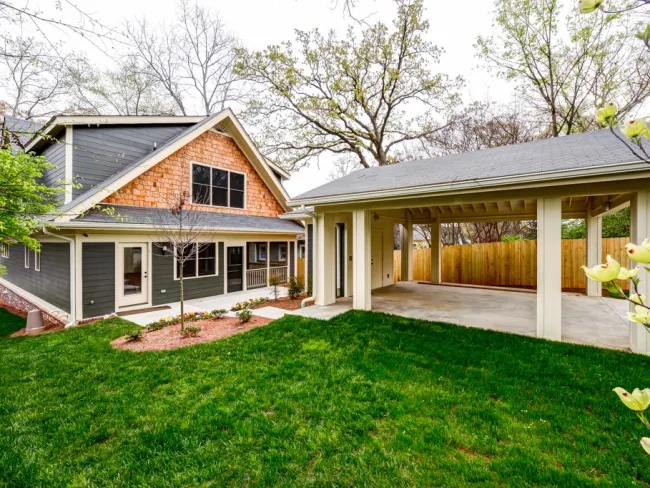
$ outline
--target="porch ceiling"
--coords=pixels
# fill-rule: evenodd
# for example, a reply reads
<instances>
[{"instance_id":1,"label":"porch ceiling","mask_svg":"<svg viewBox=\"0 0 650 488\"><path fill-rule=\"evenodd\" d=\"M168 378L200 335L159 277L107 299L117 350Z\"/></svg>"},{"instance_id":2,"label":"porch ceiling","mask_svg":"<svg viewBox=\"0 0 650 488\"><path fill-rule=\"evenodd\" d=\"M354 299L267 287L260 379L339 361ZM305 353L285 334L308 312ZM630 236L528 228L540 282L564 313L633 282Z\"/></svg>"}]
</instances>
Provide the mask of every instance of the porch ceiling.
<instances>
[{"instance_id":1,"label":"porch ceiling","mask_svg":"<svg viewBox=\"0 0 650 488\"><path fill-rule=\"evenodd\" d=\"M537 218L537 200L533 198L491 201L487 200L473 202L442 205L427 207L411 207L404 209L378 210L377 214L381 217L404 221L409 215L412 223L429 223L432 219L439 218L443 223L462 222L515 220L533 220ZM593 215L601 215L617 211L629 204L630 194L612 194L608 195L568 197L562 198L562 218L585 218L590 208Z\"/></svg>"}]
</instances>

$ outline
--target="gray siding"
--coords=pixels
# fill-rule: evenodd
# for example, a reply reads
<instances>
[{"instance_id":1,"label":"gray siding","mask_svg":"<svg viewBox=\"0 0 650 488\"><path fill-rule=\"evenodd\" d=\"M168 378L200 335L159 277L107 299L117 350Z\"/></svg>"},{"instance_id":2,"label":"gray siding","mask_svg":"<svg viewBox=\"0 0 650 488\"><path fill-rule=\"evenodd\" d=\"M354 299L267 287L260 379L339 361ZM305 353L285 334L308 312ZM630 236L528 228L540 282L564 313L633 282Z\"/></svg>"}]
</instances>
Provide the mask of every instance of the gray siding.
<instances>
[{"instance_id":1,"label":"gray siding","mask_svg":"<svg viewBox=\"0 0 650 488\"><path fill-rule=\"evenodd\" d=\"M73 190L73 199L89 189L97 185L115 173L154 150L154 144L159 148L166 142L185 130L189 125L140 125L136 126L113 126L85 127L75 126L73 130L73 174L76 182L83 186Z\"/></svg>"},{"instance_id":2,"label":"gray siding","mask_svg":"<svg viewBox=\"0 0 650 488\"><path fill-rule=\"evenodd\" d=\"M34 251L30 251L29 269L24 267L24 246L20 244L11 246L9 252L9 258L0 258L0 264L6 266L7 272L3 278L38 297L69 313L70 309L70 245L66 243L42 243L41 248L41 271L35 271L35 262Z\"/></svg>"},{"instance_id":3,"label":"gray siding","mask_svg":"<svg viewBox=\"0 0 650 488\"><path fill-rule=\"evenodd\" d=\"M62 131L57 138L57 141L54 141L47 146L41 151L41 155L45 157L54 167L45 170L43 176L43 183L49 186L63 186L62 183L65 178L65 131ZM59 196L60 201L64 201L64 195L62 192Z\"/></svg>"},{"instance_id":4,"label":"gray siding","mask_svg":"<svg viewBox=\"0 0 650 488\"><path fill-rule=\"evenodd\" d=\"M82 284L83 318L96 317L115 312L115 243L82 243Z\"/></svg>"},{"instance_id":5,"label":"gray siding","mask_svg":"<svg viewBox=\"0 0 650 488\"><path fill-rule=\"evenodd\" d=\"M169 254L162 256L160 248L154 245L152 260L152 275L151 286L153 287L152 294L152 305L158 305L178 301L180 300L179 281L174 279L174 269L175 263L173 258ZM186 300L224 294L224 243L219 241L217 250L218 260L218 275L213 277L203 277L187 279L184 280L184 297ZM163 294L162 290L167 290Z\"/></svg>"}]
</instances>

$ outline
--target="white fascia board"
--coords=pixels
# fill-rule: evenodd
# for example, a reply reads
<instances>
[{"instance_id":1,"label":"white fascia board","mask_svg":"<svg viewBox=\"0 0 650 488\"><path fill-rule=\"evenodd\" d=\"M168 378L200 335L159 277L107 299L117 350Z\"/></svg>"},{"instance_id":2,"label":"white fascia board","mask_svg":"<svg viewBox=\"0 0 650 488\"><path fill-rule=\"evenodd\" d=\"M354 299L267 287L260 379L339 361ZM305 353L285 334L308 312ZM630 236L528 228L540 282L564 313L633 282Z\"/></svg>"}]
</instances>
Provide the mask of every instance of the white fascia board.
<instances>
[{"instance_id":1,"label":"white fascia board","mask_svg":"<svg viewBox=\"0 0 650 488\"><path fill-rule=\"evenodd\" d=\"M27 152L43 139L43 136L49 134L58 127L64 126L83 125L136 125L147 124L149 125L182 123L195 124L206 118L205 116L55 116L47 122L45 126L37 132L40 133L26 146L25 151Z\"/></svg>"},{"instance_id":2,"label":"white fascia board","mask_svg":"<svg viewBox=\"0 0 650 488\"><path fill-rule=\"evenodd\" d=\"M63 222L55 224L57 229L76 229L81 230L85 229L116 230L135 230L153 232L160 230L162 228L177 228L177 225L166 225L156 226L145 224L133 224L117 223L95 222L72 221L70 222ZM303 232L303 229L287 230L252 228L228 227L217 227L213 229L207 228L200 233L243 233L266 234L281 234L294 235Z\"/></svg>"},{"instance_id":3,"label":"white fascia board","mask_svg":"<svg viewBox=\"0 0 650 488\"><path fill-rule=\"evenodd\" d=\"M463 190L469 191L478 190L482 192L494 190L504 186L520 186L524 187L532 183L552 183L556 184L564 182L571 184L573 179L584 177L599 176L607 177L612 175L650 170L648 163L642 162L631 162L627 163L618 163L587 168L552 171L494 178L480 179L392 189L351 193L329 196L290 200L286 203L291 207L333 204L343 204L357 202L364 202L384 199L423 196L442 195Z\"/></svg>"}]
</instances>

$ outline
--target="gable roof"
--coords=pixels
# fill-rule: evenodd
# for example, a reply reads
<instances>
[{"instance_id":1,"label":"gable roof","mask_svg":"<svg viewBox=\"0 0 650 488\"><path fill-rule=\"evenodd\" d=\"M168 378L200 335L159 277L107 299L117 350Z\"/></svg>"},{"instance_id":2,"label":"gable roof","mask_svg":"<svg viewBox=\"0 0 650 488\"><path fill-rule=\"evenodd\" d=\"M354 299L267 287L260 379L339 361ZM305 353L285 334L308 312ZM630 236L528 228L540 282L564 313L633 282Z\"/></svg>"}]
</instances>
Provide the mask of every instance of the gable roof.
<instances>
[{"instance_id":1,"label":"gable roof","mask_svg":"<svg viewBox=\"0 0 650 488\"><path fill-rule=\"evenodd\" d=\"M604 174L622 170L621 165L631 164L629 170L650 169L647 164L642 162L608 128L597 131L494 148L359 170L295 197L288 203L292 206L339 202L355 199L361 199L363 195L415 195L461 188L485 188L523 181L550 180L586 172Z\"/></svg>"},{"instance_id":2,"label":"gable roof","mask_svg":"<svg viewBox=\"0 0 650 488\"><path fill-rule=\"evenodd\" d=\"M25 147L28 142L42 126L41 124L30 120L26 120L15 117L3 115L2 131L7 132L12 148L17 149L21 149Z\"/></svg>"},{"instance_id":3,"label":"gable roof","mask_svg":"<svg viewBox=\"0 0 650 488\"><path fill-rule=\"evenodd\" d=\"M171 155L217 125L225 129L239 147L275 197L284 209L288 210L287 202L288 195L273 173L266 160L256 147L230 108L203 118L199 122L193 125L170 140L155 151L147 154L105 180L102 184L92 188L60 208L62 215L56 218L55 221L62 222L68 221L87 211L158 163Z\"/></svg>"}]
</instances>

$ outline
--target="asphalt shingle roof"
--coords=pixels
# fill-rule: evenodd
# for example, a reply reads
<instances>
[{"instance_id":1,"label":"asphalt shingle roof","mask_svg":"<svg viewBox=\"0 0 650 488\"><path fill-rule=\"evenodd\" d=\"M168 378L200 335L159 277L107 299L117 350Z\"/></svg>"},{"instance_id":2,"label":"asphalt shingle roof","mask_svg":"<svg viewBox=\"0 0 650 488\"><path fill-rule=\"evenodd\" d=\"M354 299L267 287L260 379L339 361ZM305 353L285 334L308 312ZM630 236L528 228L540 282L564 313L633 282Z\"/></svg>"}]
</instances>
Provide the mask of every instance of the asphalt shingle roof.
<instances>
[{"instance_id":1,"label":"asphalt shingle roof","mask_svg":"<svg viewBox=\"0 0 650 488\"><path fill-rule=\"evenodd\" d=\"M113 224L170 225L177 224L177 220L165 208L127 206L117 205L105 205L104 207L114 209L111 215L101 210L103 206L98 206L85 214L72 220L72 222ZM277 218L199 211L189 211L192 215L200 218L200 226L214 230L225 229L235 229L261 231L295 232L300 233L304 232L303 227L296 222Z\"/></svg>"},{"instance_id":2,"label":"asphalt shingle roof","mask_svg":"<svg viewBox=\"0 0 650 488\"><path fill-rule=\"evenodd\" d=\"M42 126L42 124L33 121L21 119L20 118L4 115L4 124L5 128L12 136L12 145L15 150L25 146L27 143L36 133ZM15 137L19 140L20 144L17 144L13 137Z\"/></svg>"},{"instance_id":3,"label":"asphalt shingle roof","mask_svg":"<svg viewBox=\"0 0 650 488\"><path fill-rule=\"evenodd\" d=\"M628 148L607 129L597 131L494 148L360 170L292 198L293 201L358 193L398 189L475 180L475 181L506 177L573 169L579 169L639 161Z\"/></svg>"}]
</instances>

